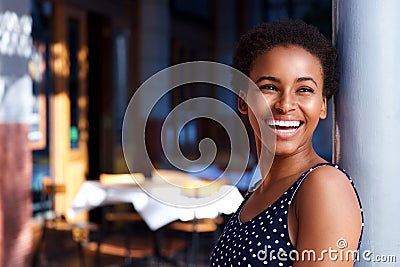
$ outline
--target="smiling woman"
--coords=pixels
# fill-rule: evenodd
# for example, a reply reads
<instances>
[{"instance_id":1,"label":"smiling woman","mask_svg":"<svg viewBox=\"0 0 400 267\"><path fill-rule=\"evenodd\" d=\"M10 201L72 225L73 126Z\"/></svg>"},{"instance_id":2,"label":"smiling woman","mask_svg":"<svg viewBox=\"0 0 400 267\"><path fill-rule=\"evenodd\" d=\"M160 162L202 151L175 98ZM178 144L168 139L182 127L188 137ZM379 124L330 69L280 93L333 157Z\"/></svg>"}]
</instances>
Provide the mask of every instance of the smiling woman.
<instances>
[{"instance_id":1,"label":"smiling woman","mask_svg":"<svg viewBox=\"0 0 400 267\"><path fill-rule=\"evenodd\" d=\"M238 108L241 113L247 114L255 135L258 159L263 178L255 190L247 194L243 203L227 225L216 245L211 257L211 266L257 266L261 265L280 266L353 266L355 259L354 253L359 249L363 224L361 208L357 193L348 174L338 166L327 162L314 151L312 144L312 137L320 119L325 119L327 115L327 100L337 91L337 58L335 49L314 27L299 21L286 21L260 25L243 36L240 40L235 52L234 66L247 75L256 84L256 88L239 88ZM272 150L265 140L272 137L276 139L276 145L272 167L268 169L263 167ZM324 252L335 250L347 257L331 257ZM311 251L314 257L290 257L294 255L302 255Z\"/></svg>"}]
</instances>

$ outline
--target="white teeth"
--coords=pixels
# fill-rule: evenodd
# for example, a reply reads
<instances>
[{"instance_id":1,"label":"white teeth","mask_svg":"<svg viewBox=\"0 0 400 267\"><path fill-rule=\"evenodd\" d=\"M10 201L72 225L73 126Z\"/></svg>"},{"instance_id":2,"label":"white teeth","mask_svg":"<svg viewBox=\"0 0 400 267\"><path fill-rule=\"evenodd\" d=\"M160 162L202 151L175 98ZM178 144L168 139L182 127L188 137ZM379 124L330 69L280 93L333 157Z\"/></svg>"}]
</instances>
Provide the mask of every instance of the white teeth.
<instances>
[{"instance_id":1,"label":"white teeth","mask_svg":"<svg viewBox=\"0 0 400 267\"><path fill-rule=\"evenodd\" d=\"M294 132L298 129L296 128L291 128L287 129L282 129L278 130L276 129L275 131L283 133L289 133Z\"/></svg>"},{"instance_id":2,"label":"white teeth","mask_svg":"<svg viewBox=\"0 0 400 267\"><path fill-rule=\"evenodd\" d=\"M300 125L300 121L292 121L276 120L268 120L268 124L271 126L275 126L288 127L299 127Z\"/></svg>"}]
</instances>

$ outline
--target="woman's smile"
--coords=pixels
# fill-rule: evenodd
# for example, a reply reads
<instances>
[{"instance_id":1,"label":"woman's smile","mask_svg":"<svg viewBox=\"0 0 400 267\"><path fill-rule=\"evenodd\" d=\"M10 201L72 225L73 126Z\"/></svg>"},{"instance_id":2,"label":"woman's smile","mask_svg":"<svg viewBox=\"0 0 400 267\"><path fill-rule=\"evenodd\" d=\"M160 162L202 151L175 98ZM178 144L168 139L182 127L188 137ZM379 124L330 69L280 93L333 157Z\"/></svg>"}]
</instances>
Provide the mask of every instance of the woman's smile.
<instances>
[{"instance_id":1,"label":"woman's smile","mask_svg":"<svg viewBox=\"0 0 400 267\"><path fill-rule=\"evenodd\" d=\"M297 134L297 133L302 126L304 121L298 120L279 118L272 118L274 119L269 119L267 120L267 124L272 131L273 131L277 138L278 139L288 139L292 137Z\"/></svg>"}]
</instances>

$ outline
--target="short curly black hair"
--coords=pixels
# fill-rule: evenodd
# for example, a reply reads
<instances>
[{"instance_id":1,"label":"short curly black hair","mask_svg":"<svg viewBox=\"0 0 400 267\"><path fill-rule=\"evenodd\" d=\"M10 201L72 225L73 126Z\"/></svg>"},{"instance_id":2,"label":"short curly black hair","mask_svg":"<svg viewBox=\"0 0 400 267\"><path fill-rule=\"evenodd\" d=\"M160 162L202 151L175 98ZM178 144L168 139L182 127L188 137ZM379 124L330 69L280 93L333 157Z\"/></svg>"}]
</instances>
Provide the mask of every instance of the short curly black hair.
<instances>
[{"instance_id":1,"label":"short curly black hair","mask_svg":"<svg viewBox=\"0 0 400 267\"><path fill-rule=\"evenodd\" d=\"M324 82L323 91L323 95L328 99L335 94L338 88L338 74L337 51L330 41L326 37L322 35L316 27L299 20L287 20L268 23L264 23L254 28L242 36L239 40L234 53L233 63L233 67L248 76L253 64L257 57L275 47L293 45L300 46L319 59L322 65Z\"/></svg>"}]
</instances>

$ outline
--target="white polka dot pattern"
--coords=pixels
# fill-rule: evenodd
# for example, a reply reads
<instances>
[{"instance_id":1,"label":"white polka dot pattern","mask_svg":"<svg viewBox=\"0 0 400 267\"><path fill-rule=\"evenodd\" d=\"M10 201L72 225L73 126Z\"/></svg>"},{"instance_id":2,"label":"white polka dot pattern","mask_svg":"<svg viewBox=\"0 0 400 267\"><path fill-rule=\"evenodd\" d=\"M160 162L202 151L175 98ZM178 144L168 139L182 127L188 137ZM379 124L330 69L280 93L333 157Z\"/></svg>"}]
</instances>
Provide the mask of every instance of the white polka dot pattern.
<instances>
[{"instance_id":1,"label":"white polka dot pattern","mask_svg":"<svg viewBox=\"0 0 400 267\"><path fill-rule=\"evenodd\" d=\"M352 185L354 185L350 177L344 170L333 164L324 163L320 163L302 174L297 181L272 204L269 207L249 221L245 222L240 222L240 212L244 204L249 198L251 193L247 194L242 204L227 224L212 253L210 261L210 266L215 266L219 267L226 266L276 266L291 267L293 263L288 256L291 250L295 249L290 240L287 226L288 212L290 204L295 194L305 177L312 171L321 166L331 165L345 173Z\"/></svg>"}]
</instances>

